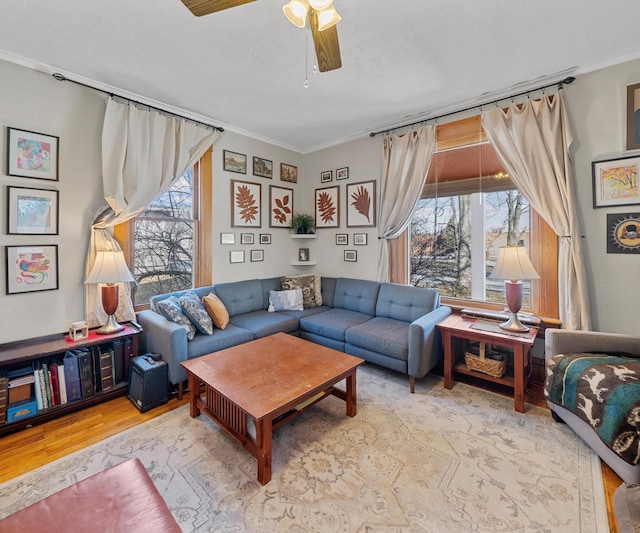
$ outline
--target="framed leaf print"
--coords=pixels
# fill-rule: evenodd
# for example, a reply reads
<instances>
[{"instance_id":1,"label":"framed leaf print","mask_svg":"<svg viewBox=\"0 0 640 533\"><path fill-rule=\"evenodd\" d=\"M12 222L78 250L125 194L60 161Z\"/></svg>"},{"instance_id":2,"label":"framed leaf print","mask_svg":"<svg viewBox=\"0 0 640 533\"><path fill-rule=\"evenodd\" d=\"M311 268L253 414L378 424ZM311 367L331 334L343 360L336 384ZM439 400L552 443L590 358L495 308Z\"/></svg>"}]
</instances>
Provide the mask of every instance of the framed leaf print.
<instances>
[{"instance_id":1,"label":"framed leaf print","mask_svg":"<svg viewBox=\"0 0 640 533\"><path fill-rule=\"evenodd\" d=\"M231 180L232 195L231 202L231 223L232 227L250 227L261 228L261 184L241 181L237 180Z\"/></svg>"},{"instance_id":2,"label":"framed leaf print","mask_svg":"<svg viewBox=\"0 0 640 533\"><path fill-rule=\"evenodd\" d=\"M271 185L269 189L270 195L270 199L269 203L270 207L269 224L270 227L281 227L285 228L289 227L293 211L293 189L275 186Z\"/></svg>"},{"instance_id":3,"label":"framed leaf print","mask_svg":"<svg viewBox=\"0 0 640 533\"><path fill-rule=\"evenodd\" d=\"M339 185L330 187L320 188L315 190L315 228L335 228L339 227Z\"/></svg>"},{"instance_id":4,"label":"framed leaf print","mask_svg":"<svg viewBox=\"0 0 640 533\"><path fill-rule=\"evenodd\" d=\"M367 227L376 225L376 181L369 181L351 184L347 186L347 227Z\"/></svg>"}]
</instances>

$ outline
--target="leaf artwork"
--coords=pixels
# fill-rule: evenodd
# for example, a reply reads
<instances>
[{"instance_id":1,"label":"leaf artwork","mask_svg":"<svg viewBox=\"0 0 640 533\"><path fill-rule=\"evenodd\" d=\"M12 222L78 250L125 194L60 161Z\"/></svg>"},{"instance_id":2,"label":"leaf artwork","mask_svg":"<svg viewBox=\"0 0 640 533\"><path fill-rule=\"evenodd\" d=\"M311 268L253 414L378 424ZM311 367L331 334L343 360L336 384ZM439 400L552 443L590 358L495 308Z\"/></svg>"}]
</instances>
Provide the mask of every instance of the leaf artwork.
<instances>
[{"instance_id":1,"label":"leaf artwork","mask_svg":"<svg viewBox=\"0 0 640 533\"><path fill-rule=\"evenodd\" d=\"M331 197L329 193L323 192L318 195L317 206L318 210L322 220L324 224L334 221L334 216L336 213L336 208Z\"/></svg>"},{"instance_id":2,"label":"leaf artwork","mask_svg":"<svg viewBox=\"0 0 640 533\"><path fill-rule=\"evenodd\" d=\"M281 199L277 197L275 200L276 208L273 208L273 214L276 221L283 224L286 223L287 215L291 214L292 210L288 207L290 196L285 194Z\"/></svg>"},{"instance_id":3,"label":"leaf artwork","mask_svg":"<svg viewBox=\"0 0 640 533\"><path fill-rule=\"evenodd\" d=\"M351 197L354 201L350 204L355 208L355 210L359 213L366 217L367 221L371 223L370 216L371 198L367 189L363 186L359 186L356 191L357 192L352 193Z\"/></svg>"},{"instance_id":4,"label":"leaf artwork","mask_svg":"<svg viewBox=\"0 0 640 533\"><path fill-rule=\"evenodd\" d=\"M256 219L256 215L258 212L258 208L254 196L250 191L249 187L245 185L239 185L235 197L237 206L239 209L240 216L243 221L247 223L250 223Z\"/></svg>"}]
</instances>

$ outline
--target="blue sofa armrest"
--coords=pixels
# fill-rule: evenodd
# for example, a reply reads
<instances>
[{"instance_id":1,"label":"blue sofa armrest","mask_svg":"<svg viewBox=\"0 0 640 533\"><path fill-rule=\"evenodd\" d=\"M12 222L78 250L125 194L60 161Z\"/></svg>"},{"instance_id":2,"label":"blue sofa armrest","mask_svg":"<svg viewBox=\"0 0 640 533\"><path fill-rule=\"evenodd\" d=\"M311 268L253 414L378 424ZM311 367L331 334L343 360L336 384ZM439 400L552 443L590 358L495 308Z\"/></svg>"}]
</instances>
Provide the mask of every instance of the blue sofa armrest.
<instances>
[{"instance_id":1,"label":"blue sofa armrest","mask_svg":"<svg viewBox=\"0 0 640 533\"><path fill-rule=\"evenodd\" d=\"M441 306L422 316L411 323L409 327L408 366L408 375L417 378L423 378L443 357L443 352L441 336L436 324L451 314L452 308L445 306Z\"/></svg>"},{"instance_id":2,"label":"blue sofa armrest","mask_svg":"<svg viewBox=\"0 0 640 533\"><path fill-rule=\"evenodd\" d=\"M170 321L154 311L144 310L139 313L138 320L143 329L142 336L142 346L147 352L158 353L168 365L168 376L171 383L176 384L186 379L186 374L180 363L188 359L187 337L186 330L178 324Z\"/></svg>"}]
</instances>

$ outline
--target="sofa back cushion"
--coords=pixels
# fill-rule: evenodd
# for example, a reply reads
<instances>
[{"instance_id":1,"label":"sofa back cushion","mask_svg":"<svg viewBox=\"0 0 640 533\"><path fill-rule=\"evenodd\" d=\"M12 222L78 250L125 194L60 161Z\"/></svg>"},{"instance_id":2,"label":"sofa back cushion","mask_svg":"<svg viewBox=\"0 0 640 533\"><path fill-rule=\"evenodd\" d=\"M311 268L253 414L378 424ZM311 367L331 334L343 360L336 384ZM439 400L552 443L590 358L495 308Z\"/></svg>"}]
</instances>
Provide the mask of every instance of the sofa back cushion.
<instances>
[{"instance_id":1,"label":"sofa back cushion","mask_svg":"<svg viewBox=\"0 0 640 533\"><path fill-rule=\"evenodd\" d=\"M323 305L330 307L333 307L333 303L337 278L331 277L321 277L321 289Z\"/></svg>"},{"instance_id":2,"label":"sofa back cushion","mask_svg":"<svg viewBox=\"0 0 640 533\"><path fill-rule=\"evenodd\" d=\"M214 292L218 296L225 306L230 317L242 314L266 309L264 305L264 296L261 281L257 279L242 281L218 284L214 286Z\"/></svg>"},{"instance_id":3,"label":"sofa back cushion","mask_svg":"<svg viewBox=\"0 0 640 533\"><path fill-rule=\"evenodd\" d=\"M194 293L201 299L212 291L212 286L206 286L193 289L188 289L183 291L179 291L157 295L150 298L150 309L156 312L160 312L157 306L158 302L170 297L173 296L179 299L181 297L189 293Z\"/></svg>"},{"instance_id":4,"label":"sofa back cushion","mask_svg":"<svg viewBox=\"0 0 640 533\"><path fill-rule=\"evenodd\" d=\"M280 277L276 277L274 278L267 278L259 280L261 284L263 295L263 309L268 309L270 302L270 291L279 291L283 289L280 282Z\"/></svg>"},{"instance_id":5,"label":"sofa back cushion","mask_svg":"<svg viewBox=\"0 0 640 533\"><path fill-rule=\"evenodd\" d=\"M377 301L380 283L374 281L343 278L338 278L336 282L333 300L333 307L367 314L371 316L375 315Z\"/></svg>"},{"instance_id":6,"label":"sofa back cushion","mask_svg":"<svg viewBox=\"0 0 640 533\"><path fill-rule=\"evenodd\" d=\"M376 316L395 319L407 322L412 322L418 318L432 311L440 306L440 297L438 291L434 289L416 287L391 283L382 283L380 287L376 308Z\"/></svg>"}]
</instances>

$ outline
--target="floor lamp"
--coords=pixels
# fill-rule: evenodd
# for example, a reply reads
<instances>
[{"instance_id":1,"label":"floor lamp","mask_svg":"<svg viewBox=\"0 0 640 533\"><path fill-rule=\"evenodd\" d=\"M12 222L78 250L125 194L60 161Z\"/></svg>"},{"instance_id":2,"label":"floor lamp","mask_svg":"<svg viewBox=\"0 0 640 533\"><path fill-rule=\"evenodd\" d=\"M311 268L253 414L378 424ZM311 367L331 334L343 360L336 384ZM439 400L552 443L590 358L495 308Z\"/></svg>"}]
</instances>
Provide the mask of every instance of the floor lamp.
<instances>
[{"instance_id":1,"label":"floor lamp","mask_svg":"<svg viewBox=\"0 0 640 533\"><path fill-rule=\"evenodd\" d=\"M103 284L101 290L102 304L105 312L109 317L106 323L94 333L101 334L110 334L123 330L124 326L120 325L115 319L115 314L117 310L119 301L119 287L115 283L126 282L134 282L135 280L128 268L125 261L122 251L99 251L96 255L95 262L88 277L87 277L84 284Z\"/></svg>"},{"instance_id":2,"label":"floor lamp","mask_svg":"<svg viewBox=\"0 0 640 533\"><path fill-rule=\"evenodd\" d=\"M523 285L521 280L530 280L539 279L539 276L531 262L524 246L501 246L499 250L498 260L489 278L496 279L505 280L507 306L510 312L509 318L505 323L499 324L501 328L507 331L518 332L525 332L530 329L521 323L517 314L521 308L522 304Z\"/></svg>"}]
</instances>

